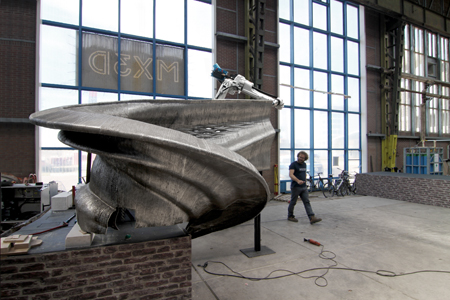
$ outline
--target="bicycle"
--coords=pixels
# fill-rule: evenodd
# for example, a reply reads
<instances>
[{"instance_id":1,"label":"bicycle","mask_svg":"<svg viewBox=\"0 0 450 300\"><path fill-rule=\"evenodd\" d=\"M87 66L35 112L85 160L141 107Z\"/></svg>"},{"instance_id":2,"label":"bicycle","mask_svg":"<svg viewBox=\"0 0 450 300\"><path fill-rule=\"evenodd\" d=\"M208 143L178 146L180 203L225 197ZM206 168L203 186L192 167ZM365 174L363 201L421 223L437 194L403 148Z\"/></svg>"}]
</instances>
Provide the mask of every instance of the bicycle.
<instances>
[{"instance_id":1,"label":"bicycle","mask_svg":"<svg viewBox=\"0 0 450 300\"><path fill-rule=\"evenodd\" d=\"M331 181L332 183L330 188L328 192L331 198L335 195L335 194L339 196L344 196L349 194L349 187L348 172L344 170L342 170L342 171L339 175L338 179L334 180L334 183ZM333 180L332 175L330 175L330 180L332 180Z\"/></svg>"},{"instance_id":2,"label":"bicycle","mask_svg":"<svg viewBox=\"0 0 450 300\"><path fill-rule=\"evenodd\" d=\"M351 185L349 179L349 172L345 170L342 170L341 175L342 181L343 179L343 183L341 186L340 191L342 196L349 195L351 192Z\"/></svg>"},{"instance_id":3,"label":"bicycle","mask_svg":"<svg viewBox=\"0 0 450 300\"><path fill-rule=\"evenodd\" d=\"M357 187L356 183L356 175L359 173L355 171L354 170L355 175L355 176L354 176L352 181L349 181L349 189L352 194L356 194Z\"/></svg>"},{"instance_id":4,"label":"bicycle","mask_svg":"<svg viewBox=\"0 0 450 300\"><path fill-rule=\"evenodd\" d=\"M319 177L317 181L315 183L314 180L315 175L314 177L313 177L307 172L309 176L309 179L307 179L307 183L306 183L308 188L308 192L312 192L320 189L322 192L325 198L329 197L327 196L329 187L329 182L324 182L324 180L328 180L321 177L320 175L324 173L320 172L316 175Z\"/></svg>"},{"instance_id":5,"label":"bicycle","mask_svg":"<svg viewBox=\"0 0 450 300\"><path fill-rule=\"evenodd\" d=\"M338 195L338 183L339 179L334 179L332 174L330 174L328 178L329 185L328 189L328 193L329 197L333 197L334 195Z\"/></svg>"}]
</instances>

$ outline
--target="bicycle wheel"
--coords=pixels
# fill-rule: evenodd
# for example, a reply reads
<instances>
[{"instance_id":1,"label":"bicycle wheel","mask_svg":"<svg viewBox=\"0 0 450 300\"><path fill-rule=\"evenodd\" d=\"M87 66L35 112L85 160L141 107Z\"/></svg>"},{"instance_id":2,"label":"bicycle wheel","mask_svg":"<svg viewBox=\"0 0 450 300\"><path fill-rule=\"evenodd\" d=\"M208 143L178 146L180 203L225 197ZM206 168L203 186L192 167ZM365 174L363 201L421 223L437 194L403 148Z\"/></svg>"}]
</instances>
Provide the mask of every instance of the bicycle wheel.
<instances>
[{"instance_id":1,"label":"bicycle wheel","mask_svg":"<svg viewBox=\"0 0 450 300\"><path fill-rule=\"evenodd\" d=\"M344 196L348 195L348 191L349 192L347 183L344 181L341 185L340 189L340 193L343 197Z\"/></svg>"},{"instance_id":2,"label":"bicycle wheel","mask_svg":"<svg viewBox=\"0 0 450 300\"><path fill-rule=\"evenodd\" d=\"M350 188L352 194L356 194L357 187L356 185L356 181L354 181Z\"/></svg>"},{"instance_id":3,"label":"bicycle wheel","mask_svg":"<svg viewBox=\"0 0 450 300\"><path fill-rule=\"evenodd\" d=\"M333 197L336 193L335 187L336 188L331 182L328 183L329 187L328 192L329 197Z\"/></svg>"},{"instance_id":4,"label":"bicycle wheel","mask_svg":"<svg viewBox=\"0 0 450 300\"><path fill-rule=\"evenodd\" d=\"M308 180L307 178L306 183L308 192L311 193L313 189L313 185L314 185L312 181L313 180Z\"/></svg>"},{"instance_id":5,"label":"bicycle wheel","mask_svg":"<svg viewBox=\"0 0 450 300\"><path fill-rule=\"evenodd\" d=\"M326 199L329 195L329 189L334 187L330 186L332 187L329 186L332 185L328 182L327 182L322 186L321 184L321 188L324 196Z\"/></svg>"}]
</instances>

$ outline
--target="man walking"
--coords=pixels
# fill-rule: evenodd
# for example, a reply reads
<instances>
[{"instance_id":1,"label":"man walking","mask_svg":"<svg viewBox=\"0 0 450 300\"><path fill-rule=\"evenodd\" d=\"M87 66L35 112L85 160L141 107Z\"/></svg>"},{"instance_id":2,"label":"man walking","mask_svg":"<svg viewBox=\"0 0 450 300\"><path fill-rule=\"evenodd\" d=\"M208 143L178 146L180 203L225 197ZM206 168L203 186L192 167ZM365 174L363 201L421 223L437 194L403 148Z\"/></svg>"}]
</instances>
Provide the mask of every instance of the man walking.
<instances>
[{"instance_id":1,"label":"man walking","mask_svg":"<svg viewBox=\"0 0 450 300\"><path fill-rule=\"evenodd\" d=\"M309 196L306 184L306 176L307 166L305 162L307 161L309 157L307 153L301 150L297 155L297 161L292 162L289 168L289 176L292 180L291 185L291 200L288 207L288 220L294 222L298 222L298 220L294 215L294 208L297 202L298 197L300 197L304 205L307 214L310 220L310 225L321 221L323 219L315 217L315 216L310 203Z\"/></svg>"}]
</instances>

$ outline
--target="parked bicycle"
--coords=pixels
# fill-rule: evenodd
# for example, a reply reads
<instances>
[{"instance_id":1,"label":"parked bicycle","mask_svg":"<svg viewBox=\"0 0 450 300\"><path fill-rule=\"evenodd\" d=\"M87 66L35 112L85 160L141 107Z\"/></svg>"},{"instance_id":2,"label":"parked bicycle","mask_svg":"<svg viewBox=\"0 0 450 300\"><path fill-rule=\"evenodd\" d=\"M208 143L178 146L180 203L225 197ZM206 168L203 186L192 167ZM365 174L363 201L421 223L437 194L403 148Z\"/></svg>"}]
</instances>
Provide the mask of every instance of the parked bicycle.
<instances>
[{"instance_id":1,"label":"parked bicycle","mask_svg":"<svg viewBox=\"0 0 450 300\"><path fill-rule=\"evenodd\" d=\"M328 191L328 196L333 197L334 195L343 196L348 195L350 192L350 187L349 176L348 171L344 170L340 173L338 178L333 182L333 178L331 174L329 180L331 184Z\"/></svg>"},{"instance_id":2,"label":"parked bicycle","mask_svg":"<svg viewBox=\"0 0 450 300\"><path fill-rule=\"evenodd\" d=\"M350 184L349 189L352 194L356 194L357 189L356 180L356 175L359 173L355 171L354 170L355 175L350 176L349 180L350 182Z\"/></svg>"},{"instance_id":3,"label":"parked bicycle","mask_svg":"<svg viewBox=\"0 0 450 300\"><path fill-rule=\"evenodd\" d=\"M328 197L329 183L327 178L322 178L320 175L324 173L320 172L317 174L318 178L315 182L314 178L307 172L309 176L306 183L308 188L308 192L312 192L314 191L321 190L325 198L327 198Z\"/></svg>"}]
</instances>

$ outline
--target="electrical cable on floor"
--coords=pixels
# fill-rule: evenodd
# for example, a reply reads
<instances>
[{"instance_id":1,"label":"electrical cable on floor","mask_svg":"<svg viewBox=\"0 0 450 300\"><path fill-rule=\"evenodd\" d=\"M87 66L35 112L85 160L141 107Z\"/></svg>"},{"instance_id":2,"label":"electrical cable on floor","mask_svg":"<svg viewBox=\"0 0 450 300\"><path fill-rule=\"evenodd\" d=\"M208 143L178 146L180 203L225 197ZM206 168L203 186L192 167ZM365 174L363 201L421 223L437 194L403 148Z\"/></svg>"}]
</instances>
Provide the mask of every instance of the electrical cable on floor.
<instances>
[{"instance_id":1,"label":"electrical cable on floor","mask_svg":"<svg viewBox=\"0 0 450 300\"><path fill-rule=\"evenodd\" d=\"M324 245L319 245L322 247L319 256L322 259L333 261L333 265L326 267L320 267L307 269L297 272L284 269L278 269L271 272L266 277L248 277L232 269L224 263L219 261L207 261L202 265L197 265L200 267L208 274L220 276L240 278L255 281L278 279L295 275L305 279L315 278L315 284L320 287L325 287L328 285L328 281L324 276L331 270L351 271L375 274L384 277L397 277L422 273L443 273L450 274L450 271L440 270L422 270L410 272L402 272L398 274L392 271L386 270L379 270L375 271L360 269L335 267L339 264L335 260L336 254L331 251L324 250ZM232 274L217 273L207 270L207 267L211 264L220 264L226 267ZM321 275L303 276L300 274L319 270L324 270L326 271ZM288 274L273 276L271 275L277 272L284 272ZM325 254L331 255L329 257ZM319 282L323 280L323 283Z\"/></svg>"}]
</instances>

